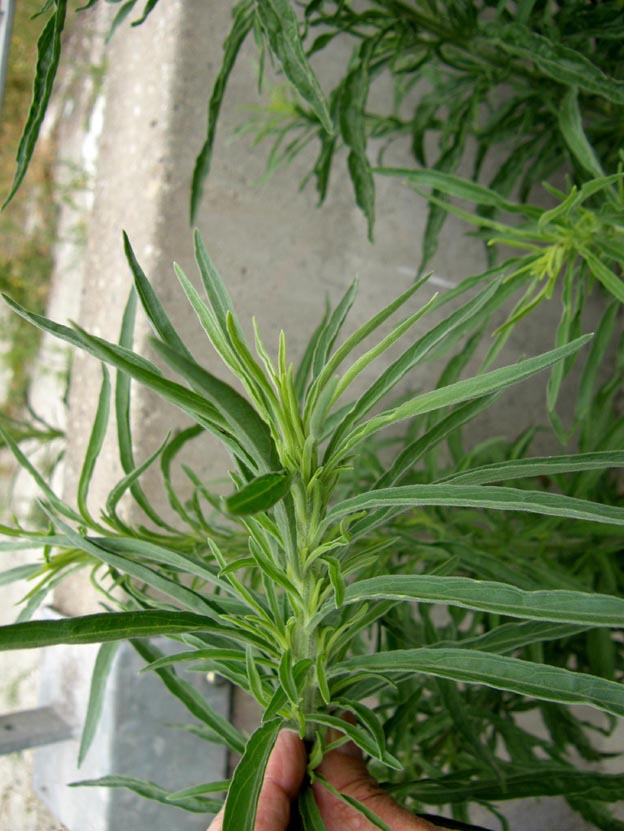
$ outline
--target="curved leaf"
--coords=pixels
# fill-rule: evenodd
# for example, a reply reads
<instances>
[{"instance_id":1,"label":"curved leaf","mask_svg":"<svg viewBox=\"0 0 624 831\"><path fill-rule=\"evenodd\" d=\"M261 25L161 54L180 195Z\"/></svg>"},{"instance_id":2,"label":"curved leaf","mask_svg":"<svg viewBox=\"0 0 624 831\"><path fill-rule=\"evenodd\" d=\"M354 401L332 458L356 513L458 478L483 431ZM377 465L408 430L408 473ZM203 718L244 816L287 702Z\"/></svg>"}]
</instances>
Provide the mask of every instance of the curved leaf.
<instances>
[{"instance_id":1,"label":"curved leaf","mask_svg":"<svg viewBox=\"0 0 624 831\"><path fill-rule=\"evenodd\" d=\"M584 704L624 718L624 685L587 674L577 673L563 668L536 663L490 653L456 648L419 648L357 656L328 668L328 674L333 677L354 672L396 673L409 672L423 673L462 682L479 684L542 700L573 704Z\"/></svg>"},{"instance_id":2,"label":"curved leaf","mask_svg":"<svg viewBox=\"0 0 624 831\"><path fill-rule=\"evenodd\" d=\"M562 590L526 591L504 583L478 580L462 577L448 577L425 575L402 575L380 576L358 581L348 586L345 592L344 603L359 603L371 599L408 600L429 603L440 603L527 619L599 626L624 627L624 599L614 596Z\"/></svg>"}]
</instances>

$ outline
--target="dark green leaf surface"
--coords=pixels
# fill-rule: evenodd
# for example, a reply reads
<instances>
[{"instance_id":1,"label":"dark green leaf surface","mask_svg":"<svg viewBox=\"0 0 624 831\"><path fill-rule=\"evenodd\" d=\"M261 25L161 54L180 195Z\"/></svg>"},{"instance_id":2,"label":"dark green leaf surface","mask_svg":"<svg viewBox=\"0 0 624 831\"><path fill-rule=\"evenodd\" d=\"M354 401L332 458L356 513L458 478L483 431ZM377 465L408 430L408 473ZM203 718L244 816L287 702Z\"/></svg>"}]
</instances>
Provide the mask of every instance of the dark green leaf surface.
<instances>
[{"instance_id":1,"label":"dark green leaf surface","mask_svg":"<svg viewBox=\"0 0 624 831\"><path fill-rule=\"evenodd\" d=\"M272 52L280 64L286 76L301 96L312 108L326 132L332 134L334 130L327 101L316 76L306 57L299 33L299 23L295 12L289 0L257 0L257 12Z\"/></svg>"},{"instance_id":2,"label":"dark green leaf surface","mask_svg":"<svg viewBox=\"0 0 624 831\"><path fill-rule=\"evenodd\" d=\"M226 802L223 831L253 831L259 794L264 778L264 774L271 751L275 743L282 724L280 720L276 719L265 724L258 728L248 741L243 755L233 775Z\"/></svg>"},{"instance_id":3,"label":"dark green leaf surface","mask_svg":"<svg viewBox=\"0 0 624 831\"><path fill-rule=\"evenodd\" d=\"M232 495L225 499L226 510L232 515L244 515L257 513L271 508L288 493L290 486L290 475L285 472L277 472L262 475L253 479Z\"/></svg>"},{"instance_id":4,"label":"dark green leaf surface","mask_svg":"<svg viewBox=\"0 0 624 831\"><path fill-rule=\"evenodd\" d=\"M176 612L161 610L155 610L135 612L105 613L51 621L34 621L9 625L0 627L0 650L25 649L64 644L85 644L161 635L179 634L201 630L212 625L212 621L208 618L185 612Z\"/></svg>"},{"instance_id":5,"label":"dark green leaf surface","mask_svg":"<svg viewBox=\"0 0 624 831\"><path fill-rule=\"evenodd\" d=\"M55 10L43 30L38 42L38 53L32 102L17 153L17 167L11 189L3 204L3 209L12 200L26 174L52 92L54 81L59 64L61 52L61 40L64 27L67 8L67 0L55 0Z\"/></svg>"},{"instance_id":6,"label":"dark green leaf surface","mask_svg":"<svg viewBox=\"0 0 624 831\"><path fill-rule=\"evenodd\" d=\"M190 221L194 224L203 193L205 182L209 173L212 157L218 117L228 81L236 60L239 50L253 27L254 13L252 2L241 2L235 6L233 11L234 19L232 27L224 43L224 55L222 64L213 88L208 107L208 121L205 141L196 160L192 180L190 210Z\"/></svg>"}]
</instances>

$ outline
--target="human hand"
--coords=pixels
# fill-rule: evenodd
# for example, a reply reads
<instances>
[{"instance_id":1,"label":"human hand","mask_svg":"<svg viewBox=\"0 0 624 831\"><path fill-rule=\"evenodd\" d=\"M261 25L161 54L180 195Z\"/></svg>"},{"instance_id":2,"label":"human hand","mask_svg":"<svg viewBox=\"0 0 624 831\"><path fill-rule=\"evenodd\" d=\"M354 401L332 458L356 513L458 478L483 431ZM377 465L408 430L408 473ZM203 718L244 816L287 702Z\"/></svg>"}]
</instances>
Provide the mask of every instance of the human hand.
<instances>
[{"instance_id":1,"label":"human hand","mask_svg":"<svg viewBox=\"0 0 624 831\"><path fill-rule=\"evenodd\" d=\"M369 775L361 753L354 744L349 742L326 754L318 771L336 790L361 802L374 812L394 831L441 831L425 820L416 817L396 803ZM296 733L284 729L279 735L268 762L258 804L254 831L286 831L290 818L291 804L296 798L303 783L307 764L307 756L304 744ZM320 783L314 783L313 789L320 812L327 831L378 831L375 827L358 812L332 794ZM208 831L221 831L223 823L223 810L212 821Z\"/></svg>"}]
</instances>

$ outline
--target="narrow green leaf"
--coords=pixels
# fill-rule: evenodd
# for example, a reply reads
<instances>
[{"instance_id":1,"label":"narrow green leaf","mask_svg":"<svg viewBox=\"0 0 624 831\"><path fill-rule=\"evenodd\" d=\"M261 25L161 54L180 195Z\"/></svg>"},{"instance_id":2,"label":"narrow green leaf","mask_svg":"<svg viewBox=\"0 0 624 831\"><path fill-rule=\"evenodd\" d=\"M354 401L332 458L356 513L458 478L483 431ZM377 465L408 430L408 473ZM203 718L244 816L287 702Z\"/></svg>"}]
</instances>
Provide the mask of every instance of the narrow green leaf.
<instances>
[{"instance_id":1,"label":"narrow green leaf","mask_svg":"<svg viewBox=\"0 0 624 831\"><path fill-rule=\"evenodd\" d=\"M336 452L342 454L347 453L364 439L381 429L397 422L433 411L437 409L493 393L527 378L576 352L592 338L590 334L536 357L521 361L516 364L500 368L423 394L390 410L385 411L366 422L345 438L343 443Z\"/></svg>"},{"instance_id":2,"label":"narrow green leaf","mask_svg":"<svg viewBox=\"0 0 624 831\"><path fill-rule=\"evenodd\" d=\"M343 362L363 340L379 328L386 320L406 303L429 279L429 274L422 279L414 283L404 292L380 311L348 337L325 364L317 380L317 387L322 388L334 374ZM321 332L321 326L317 331Z\"/></svg>"},{"instance_id":3,"label":"narrow green leaf","mask_svg":"<svg viewBox=\"0 0 624 831\"><path fill-rule=\"evenodd\" d=\"M111 775L92 780L87 780L71 783L69 787L94 787L123 788L131 791L146 799L150 799L171 807L176 807L190 812L203 814L216 813L220 808L222 804L220 800L210 799L199 797L187 797L174 799L170 792L152 782L138 779L134 777L117 775Z\"/></svg>"},{"instance_id":4,"label":"narrow green leaf","mask_svg":"<svg viewBox=\"0 0 624 831\"><path fill-rule=\"evenodd\" d=\"M305 786L300 792L298 798L297 805L303 825L303 831L327 831L314 796L314 792L310 786Z\"/></svg>"},{"instance_id":5,"label":"narrow green leaf","mask_svg":"<svg viewBox=\"0 0 624 831\"><path fill-rule=\"evenodd\" d=\"M581 424L587 419L594 401L594 390L599 378L599 370L614 335L616 326L616 322L620 306L616 300L612 300L607 306L591 346L581 378L576 406L576 420Z\"/></svg>"},{"instance_id":6,"label":"narrow green leaf","mask_svg":"<svg viewBox=\"0 0 624 831\"><path fill-rule=\"evenodd\" d=\"M205 141L196 160L192 180L190 210L190 221L194 224L203 193L204 185L210 169L211 162L218 118L229 77L235 64L238 53L253 26L255 12L251 0L236 5L233 10L234 19L232 27L225 40L223 61L213 88L208 107L208 121Z\"/></svg>"},{"instance_id":7,"label":"narrow green leaf","mask_svg":"<svg viewBox=\"0 0 624 831\"><path fill-rule=\"evenodd\" d=\"M582 453L555 457L527 458L486 465L452 474L438 480L438 484L447 483L466 485L479 485L524 478L533 478L589 470L606 470L610 468L624 467L624 451L602 451L594 453Z\"/></svg>"},{"instance_id":8,"label":"narrow green leaf","mask_svg":"<svg viewBox=\"0 0 624 831\"><path fill-rule=\"evenodd\" d=\"M257 0L257 13L268 41L271 51L279 62L286 76L301 96L311 107L327 133L334 134L334 128L326 98L315 74L306 57L299 33L299 20L289 0Z\"/></svg>"},{"instance_id":9,"label":"narrow green leaf","mask_svg":"<svg viewBox=\"0 0 624 831\"><path fill-rule=\"evenodd\" d=\"M624 776L620 774L607 774L567 768L549 762L536 762L532 770L506 771L500 780L481 776L475 777L453 774L434 779L422 779L416 782L405 782L389 786L389 791L394 794L405 794L427 804L451 804L480 801L495 801L511 799L529 799L542 796L582 796L589 799L615 803L620 797L624 787Z\"/></svg>"},{"instance_id":10,"label":"narrow green leaf","mask_svg":"<svg viewBox=\"0 0 624 831\"><path fill-rule=\"evenodd\" d=\"M335 788L316 770L314 773L314 779L320 781L322 785L340 801L344 803L359 813L372 825L382 831L391 831L393 830L371 809L367 805L348 795L339 791Z\"/></svg>"},{"instance_id":11,"label":"narrow green leaf","mask_svg":"<svg viewBox=\"0 0 624 831\"><path fill-rule=\"evenodd\" d=\"M624 509L552 493L491 486L431 485L412 485L377 490L350 498L332 508L327 516L326 526L343 516L374 508L403 506L417 508L427 505L485 508L496 510L526 511L532 513L618 525L624 525Z\"/></svg>"},{"instance_id":12,"label":"narrow green leaf","mask_svg":"<svg viewBox=\"0 0 624 831\"><path fill-rule=\"evenodd\" d=\"M146 20L156 6L160 0L147 0L143 11L140 18L132 22L131 26L136 27L142 25Z\"/></svg>"},{"instance_id":13,"label":"narrow green leaf","mask_svg":"<svg viewBox=\"0 0 624 831\"><path fill-rule=\"evenodd\" d=\"M173 669L169 667L160 667L156 672L170 692L197 718L215 732L228 747L238 753L242 753L245 747L245 741L243 736L228 720L213 709L205 698L194 686L178 677ZM131 643L136 650L147 663L152 663L162 657L162 653L145 640L138 640L133 637Z\"/></svg>"},{"instance_id":14,"label":"narrow green leaf","mask_svg":"<svg viewBox=\"0 0 624 831\"><path fill-rule=\"evenodd\" d=\"M0 573L0 586L9 584L18 581L28 579L39 572L42 567L40 563L35 563L15 567L6 571Z\"/></svg>"},{"instance_id":15,"label":"narrow green leaf","mask_svg":"<svg viewBox=\"0 0 624 831\"><path fill-rule=\"evenodd\" d=\"M119 456L122 467L126 474L130 475L135 468L130 410L131 404L131 377L125 372L118 369L115 386L115 410ZM127 303L123 313L118 346L131 352L133 343L137 301L137 294L133 289L129 295ZM135 477L129 484L133 498L147 516L155 525L168 530L173 530L160 516L153 508Z\"/></svg>"},{"instance_id":16,"label":"narrow green leaf","mask_svg":"<svg viewBox=\"0 0 624 831\"><path fill-rule=\"evenodd\" d=\"M481 635L462 639L458 641L440 641L436 644L436 648L451 647L458 647L505 654L533 644L551 640L556 640L571 637L587 630L589 626L585 624L581 625L554 623L538 621L528 621L520 623L514 622L502 625Z\"/></svg>"},{"instance_id":17,"label":"narrow green leaf","mask_svg":"<svg viewBox=\"0 0 624 831\"><path fill-rule=\"evenodd\" d=\"M89 442L87 448L78 484L76 501L79 512L87 522L92 521L90 515L87 504L88 493L96 462L102 448L108 424L110 408L110 393L111 389L108 371L102 364L103 379L98 401L98 405Z\"/></svg>"},{"instance_id":18,"label":"narrow green leaf","mask_svg":"<svg viewBox=\"0 0 624 831\"><path fill-rule=\"evenodd\" d=\"M124 230L123 237L125 255L133 275L135 288L147 317L154 329L161 339L173 349L192 360L192 356L181 339L137 260L126 232ZM120 339L121 346L131 347L131 336L132 322L128 321L128 335Z\"/></svg>"},{"instance_id":19,"label":"narrow green leaf","mask_svg":"<svg viewBox=\"0 0 624 831\"><path fill-rule=\"evenodd\" d=\"M324 713L318 713L309 714L309 721L330 727L345 735L366 753L379 760L396 770L403 770L403 765L394 756L378 746L377 741L368 731L339 717Z\"/></svg>"},{"instance_id":20,"label":"narrow green leaf","mask_svg":"<svg viewBox=\"0 0 624 831\"><path fill-rule=\"evenodd\" d=\"M604 177L604 172L593 148L589 142L583 128L578 99L578 91L576 87L570 87L564 96L559 108L559 126L563 137L573 156L585 171L594 177Z\"/></svg>"},{"instance_id":21,"label":"narrow green leaf","mask_svg":"<svg viewBox=\"0 0 624 831\"><path fill-rule=\"evenodd\" d=\"M624 280L608 267L592 252L585 246L579 244L578 251L586 262L591 272L598 280L620 303L624 303Z\"/></svg>"},{"instance_id":22,"label":"narrow green leaf","mask_svg":"<svg viewBox=\"0 0 624 831\"><path fill-rule=\"evenodd\" d=\"M586 92L606 99L621 106L624 104L624 82L608 77L594 64L580 52L537 33L517 23L502 24L488 24L484 29L491 40L499 45L508 53L525 59L533 63L547 76L568 88L575 86Z\"/></svg>"},{"instance_id":23,"label":"narrow green leaf","mask_svg":"<svg viewBox=\"0 0 624 831\"><path fill-rule=\"evenodd\" d=\"M254 466L263 469L274 467L277 460L277 453L269 428L249 402L231 386L210 373L194 361L190 361L161 342L152 341L156 350L167 362L173 368L192 384L209 406L219 415L219 419L229 430Z\"/></svg>"},{"instance_id":24,"label":"narrow green leaf","mask_svg":"<svg viewBox=\"0 0 624 831\"><path fill-rule=\"evenodd\" d=\"M80 644L124 640L129 638L176 634L195 631L212 626L212 622L209 618L185 612L151 611L104 613L51 621L32 621L4 626L0 627L0 650L27 649L62 644Z\"/></svg>"},{"instance_id":25,"label":"narrow green leaf","mask_svg":"<svg viewBox=\"0 0 624 831\"><path fill-rule=\"evenodd\" d=\"M592 675L574 672L558 667L535 663L505 656L456 648L419 648L356 656L340 663L329 669L329 674L334 677L347 673L368 671L385 673L404 672L423 673L462 682L479 684L542 700L573 704L585 704L620 717L624 716L624 686Z\"/></svg>"},{"instance_id":26,"label":"narrow green leaf","mask_svg":"<svg viewBox=\"0 0 624 831\"><path fill-rule=\"evenodd\" d=\"M233 775L227 797L222 831L253 831L255 824L256 809L267 763L282 724L281 720L275 719L259 727L248 741L242 757Z\"/></svg>"},{"instance_id":27,"label":"narrow green leaf","mask_svg":"<svg viewBox=\"0 0 624 831\"><path fill-rule=\"evenodd\" d=\"M340 127L345 144L349 148L348 167L355 194L356 202L367 220L369 241L372 241L375 221L375 185L371 166L366 153L367 139L365 122L367 101L370 83L369 72L369 64L372 52L376 45L376 39L364 41L359 51L357 62L344 79L341 84L338 100Z\"/></svg>"},{"instance_id":28,"label":"narrow green leaf","mask_svg":"<svg viewBox=\"0 0 624 831\"><path fill-rule=\"evenodd\" d=\"M308 342L303 356L295 374L295 389L298 401L302 404L304 400L309 377L312 368L313 358L317 348L319 340L326 328L331 310L327 301L322 319Z\"/></svg>"},{"instance_id":29,"label":"narrow green leaf","mask_svg":"<svg viewBox=\"0 0 624 831\"><path fill-rule=\"evenodd\" d=\"M243 515L252 514L270 509L289 492L290 485L290 475L286 472L276 472L262 475L245 484L240 490L225 499L226 510L232 515Z\"/></svg>"},{"instance_id":30,"label":"narrow green leaf","mask_svg":"<svg viewBox=\"0 0 624 831\"><path fill-rule=\"evenodd\" d=\"M475 318L485 304L495 292L495 287L491 287L478 295L433 328L404 351L402 355L391 364L354 404L350 406L335 429L325 453L324 465L330 460L346 434L379 400L383 399L414 366L421 361L442 341L451 337L455 329L461 326L468 321Z\"/></svg>"},{"instance_id":31,"label":"narrow green leaf","mask_svg":"<svg viewBox=\"0 0 624 831\"><path fill-rule=\"evenodd\" d=\"M351 284L332 313L330 314L326 324L321 332L317 341L312 363L312 371L314 379L319 376L325 365L331 349L353 304L357 292L358 282L356 278Z\"/></svg>"},{"instance_id":32,"label":"narrow green leaf","mask_svg":"<svg viewBox=\"0 0 624 831\"><path fill-rule=\"evenodd\" d=\"M372 599L415 600L426 603L441 603L493 613L529 619L596 626L624 627L624 599L615 596L563 590L526 591L512 585L463 577L420 575L387 575L357 581L346 588L344 604L363 602Z\"/></svg>"},{"instance_id":33,"label":"narrow green leaf","mask_svg":"<svg viewBox=\"0 0 624 831\"><path fill-rule=\"evenodd\" d=\"M59 514L75 521L81 522L82 518L73 509L58 498L44 478L40 473L32 464L16 443L8 432L6 432L0 420L0 438L12 453L17 461L21 469L27 471L50 503ZM10 533L10 530L2 528L3 533Z\"/></svg>"},{"instance_id":34,"label":"narrow green leaf","mask_svg":"<svg viewBox=\"0 0 624 831\"><path fill-rule=\"evenodd\" d=\"M174 800L178 798L183 798L189 796L200 796L209 793L225 793L229 785L229 780L223 780L215 782L197 785L172 793L167 798L168 801Z\"/></svg>"},{"instance_id":35,"label":"narrow green leaf","mask_svg":"<svg viewBox=\"0 0 624 831\"><path fill-rule=\"evenodd\" d=\"M91 681L87 711L83 727L78 757L78 767L81 766L88 753L97 730L103 707L106 683L118 646L118 642L113 641L101 644L96 658Z\"/></svg>"},{"instance_id":36,"label":"narrow green leaf","mask_svg":"<svg viewBox=\"0 0 624 831\"><path fill-rule=\"evenodd\" d=\"M540 213L539 209L509 201L492 189L480 185L472 181L436 169L418 169L382 167L377 167L373 171L380 175L400 178L419 186L428 187L446 194L481 206L494 208L499 211L504 212L520 213L537 218Z\"/></svg>"},{"instance_id":37,"label":"narrow green leaf","mask_svg":"<svg viewBox=\"0 0 624 831\"><path fill-rule=\"evenodd\" d=\"M195 260L199 270L203 286L216 319L223 334L227 333L227 324L228 312L232 317L239 332L240 328L233 303L221 277L210 257L200 234L196 229L194 233L194 244Z\"/></svg>"},{"instance_id":38,"label":"narrow green leaf","mask_svg":"<svg viewBox=\"0 0 624 831\"><path fill-rule=\"evenodd\" d=\"M55 11L46 24L39 38L37 46L38 52L32 101L27 119L17 152L17 166L11 189L3 204L3 210L13 198L25 176L31 160L52 92L56 73L60 62L62 34L64 28L67 8L67 0L55 0Z\"/></svg>"}]
</instances>

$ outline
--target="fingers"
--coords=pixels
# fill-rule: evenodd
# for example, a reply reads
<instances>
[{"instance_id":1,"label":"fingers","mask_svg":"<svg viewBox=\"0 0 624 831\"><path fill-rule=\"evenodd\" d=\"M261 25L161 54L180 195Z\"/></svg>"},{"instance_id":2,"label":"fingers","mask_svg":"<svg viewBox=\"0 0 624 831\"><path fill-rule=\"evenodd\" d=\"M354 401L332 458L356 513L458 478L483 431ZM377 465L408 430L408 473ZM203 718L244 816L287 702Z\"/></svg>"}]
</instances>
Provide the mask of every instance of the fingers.
<instances>
[{"instance_id":1,"label":"fingers","mask_svg":"<svg viewBox=\"0 0 624 831\"><path fill-rule=\"evenodd\" d=\"M286 831L290 816L290 805L297 795L303 782L307 763L306 751L303 743L296 733L285 730L279 734L266 768L264 779L258 802L255 824L255 831ZM223 831L223 808L210 825L208 831Z\"/></svg>"},{"instance_id":2,"label":"fingers","mask_svg":"<svg viewBox=\"0 0 624 831\"><path fill-rule=\"evenodd\" d=\"M364 804L376 814L394 831L437 831L430 823L414 816L395 802L389 794L385 793L369 775L360 752L354 744L348 743L327 754L319 768L320 772L336 790L353 798ZM328 831L378 831L375 827L358 812L329 792L321 783L317 782L313 787L316 800Z\"/></svg>"},{"instance_id":3,"label":"fingers","mask_svg":"<svg viewBox=\"0 0 624 831\"><path fill-rule=\"evenodd\" d=\"M304 744L296 733L284 729L279 735L268 762L258 804L255 826L255 831L286 831L290 816L290 804L297 797L305 776L307 756Z\"/></svg>"}]
</instances>

